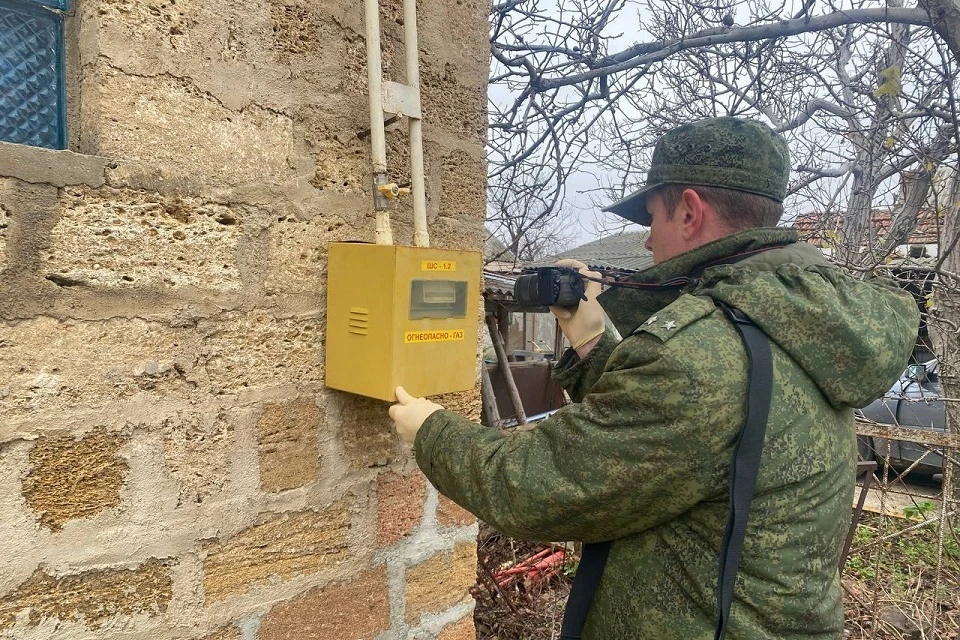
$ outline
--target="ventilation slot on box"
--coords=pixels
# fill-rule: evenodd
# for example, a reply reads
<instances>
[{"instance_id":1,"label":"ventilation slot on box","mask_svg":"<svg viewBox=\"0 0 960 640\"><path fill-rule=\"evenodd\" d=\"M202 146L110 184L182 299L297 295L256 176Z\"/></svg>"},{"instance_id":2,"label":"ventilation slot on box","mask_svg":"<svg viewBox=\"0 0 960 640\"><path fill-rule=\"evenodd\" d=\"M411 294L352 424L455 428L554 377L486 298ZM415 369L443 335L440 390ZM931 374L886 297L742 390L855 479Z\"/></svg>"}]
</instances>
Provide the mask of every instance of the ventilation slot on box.
<instances>
[{"instance_id":1,"label":"ventilation slot on box","mask_svg":"<svg viewBox=\"0 0 960 640\"><path fill-rule=\"evenodd\" d=\"M357 335L368 335L369 329L369 309L353 307L349 309L348 328L348 332Z\"/></svg>"}]
</instances>

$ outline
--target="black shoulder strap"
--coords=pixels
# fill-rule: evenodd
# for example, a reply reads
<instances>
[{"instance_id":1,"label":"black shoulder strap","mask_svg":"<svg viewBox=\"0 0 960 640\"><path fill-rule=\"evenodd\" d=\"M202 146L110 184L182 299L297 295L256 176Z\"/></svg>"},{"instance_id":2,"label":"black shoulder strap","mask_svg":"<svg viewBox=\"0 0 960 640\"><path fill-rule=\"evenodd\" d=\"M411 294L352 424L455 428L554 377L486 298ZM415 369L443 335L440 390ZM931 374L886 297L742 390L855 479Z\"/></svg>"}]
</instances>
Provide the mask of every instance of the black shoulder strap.
<instances>
[{"instance_id":1,"label":"black shoulder strap","mask_svg":"<svg viewBox=\"0 0 960 640\"><path fill-rule=\"evenodd\" d=\"M581 557L564 613L559 640L580 640L589 610L591 606L598 585L602 576L612 541L584 544Z\"/></svg>"},{"instance_id":2,"label":"black shoulder strap","mask_svg":"<svg viewBox=\"0 0 960 640\"><path fill-rule=\"evenodd\" d=\"M718 305L733 322L745 345L749 361L749 383L745 422L738 436L730 469L729 512L726 529L721 549L718 587L717 622L714 640L722 640L726 633L738 567L742 556L745 533L758 473L772 395L772 357L769 339L741 310L718 303Z\"/></svg>"},{"instance_id":3,"label":"black shoulder strap","mask_svg":"<svg viewBox=\"0 0 960 640\"><path fill-rule=\"evenodd\" d=\"M769 338L741 311L718 302L717 304L732 321L745 345L749 362L748 395L745 422L738 435L730 471L729 514L721 550L717 602L717 622L714 640L723 640L728 622L737 571L742 554L746 526L756 482L772 394L772 359ZM578 569L565 610L561 628L560 640L580 640L591 605L608 557L611 541L584 545Z\"/></svg>"}]
</instances>

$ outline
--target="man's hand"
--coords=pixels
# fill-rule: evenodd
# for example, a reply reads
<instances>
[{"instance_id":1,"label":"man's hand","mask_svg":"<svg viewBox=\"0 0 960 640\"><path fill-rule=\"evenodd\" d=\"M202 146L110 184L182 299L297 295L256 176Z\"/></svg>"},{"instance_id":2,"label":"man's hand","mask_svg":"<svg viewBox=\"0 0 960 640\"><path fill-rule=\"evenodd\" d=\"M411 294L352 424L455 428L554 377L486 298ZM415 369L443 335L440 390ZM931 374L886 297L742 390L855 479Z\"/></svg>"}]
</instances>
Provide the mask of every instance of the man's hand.
<instances>
[{"instance_id":1,"label":"man's hand","mask_svg":"<svg viewBox=\"0 0 960 640\"><path fill-rule=\"evenodd\" d=\"M585 280L585 293L587 300L582 300L576 308L558 307L550 307L551 312L556 316L561 330L571 345L581 357L585 356L603 333L605 328L604 315L602 308L596 299L601 291L600 282ZM588 270L585 264L575 260L566 259L557 262L556 266L576 269L583 275L595 278L600 278L602 274Z\"/></svg>"},{"instance_id":2,"label":"man's hand","mask_svg":"<svg viewBox=\"0 0 960 640\"><path fill-rule=\"evenodd\" d=\"M397 387L395 392L399 402L389 407L389 416L394 422L399 436L404 442L413 444L418 432L426 418L436 411L445 408L424 398L414 398L401 387Z\"/></svg>"}]
</instances>

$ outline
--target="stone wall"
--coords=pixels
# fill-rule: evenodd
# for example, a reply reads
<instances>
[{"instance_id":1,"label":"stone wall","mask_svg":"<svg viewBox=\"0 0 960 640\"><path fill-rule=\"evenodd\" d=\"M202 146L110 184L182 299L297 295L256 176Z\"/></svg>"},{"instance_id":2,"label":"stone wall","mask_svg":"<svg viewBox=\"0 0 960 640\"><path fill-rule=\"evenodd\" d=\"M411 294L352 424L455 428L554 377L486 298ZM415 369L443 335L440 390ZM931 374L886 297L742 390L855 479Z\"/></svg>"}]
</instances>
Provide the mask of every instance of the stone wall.
<instances>
[{"instance_id":1,"label":"stone wall","mask_svg":"<svg viewBox=\"0 0 960 640\"><path fill-rule=\"evenodd\" d=\"M468 586L474 581L476 526L471 516L440 496L424 479L393 432L383 403L324 388L326 244L331 241L373 240L368 141L357 134L369 127L362 4L349 0L78 0L69 24L71 151L55 152L0 143L0 513L0 637L23 639L190 639L219 640L473 638ZM433 246L480 250L483 238L487 2L419 1L428 219ZM385 76L403 82L402 1L381 0ZM395 179L408 177L405 126L388 129L389 158ZM395 241L412 243L412 207L403 202L393 216ZM477 390L440 399L449 407L478 416Z\"/></svg>"}]
</instances>

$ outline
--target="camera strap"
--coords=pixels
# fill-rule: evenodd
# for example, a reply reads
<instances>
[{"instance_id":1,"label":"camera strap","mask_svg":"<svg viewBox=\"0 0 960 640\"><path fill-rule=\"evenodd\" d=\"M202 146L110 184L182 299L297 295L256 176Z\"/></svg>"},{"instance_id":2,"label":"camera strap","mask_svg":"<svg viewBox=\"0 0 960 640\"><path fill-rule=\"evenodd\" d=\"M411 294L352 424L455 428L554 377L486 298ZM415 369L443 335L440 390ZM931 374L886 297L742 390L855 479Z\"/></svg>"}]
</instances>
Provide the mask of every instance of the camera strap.
<instances>
[{"instance_id":1,"label":"camera strap","mask_svg":"<svg viewBox=\"0 0 960 640\"><path fill-rule=\"evenodd\" d=\"M745 533L756 482L772 396L773 365L769 338L740 310L720 302L715 302L733 323L745 346L748 357L748 392L745 420L738 434L730 467L729 494L729 513L720 553L717 598L717 617L714 640L723 640L726 634L737 572L742 555ZM565 610L561 627L560 640L580 640L593 599L603 573L612 541L584 544L579 565Z\"/></svg>"}]
</instances>

